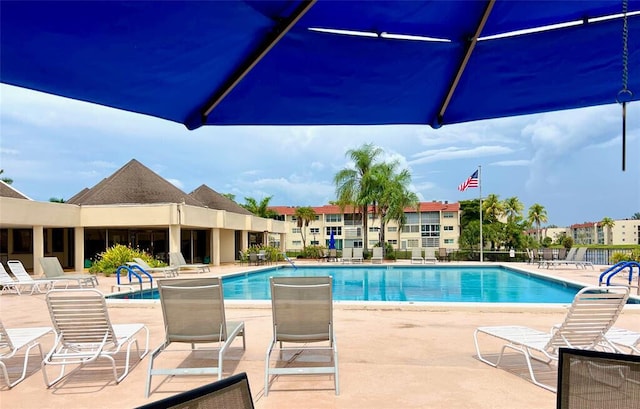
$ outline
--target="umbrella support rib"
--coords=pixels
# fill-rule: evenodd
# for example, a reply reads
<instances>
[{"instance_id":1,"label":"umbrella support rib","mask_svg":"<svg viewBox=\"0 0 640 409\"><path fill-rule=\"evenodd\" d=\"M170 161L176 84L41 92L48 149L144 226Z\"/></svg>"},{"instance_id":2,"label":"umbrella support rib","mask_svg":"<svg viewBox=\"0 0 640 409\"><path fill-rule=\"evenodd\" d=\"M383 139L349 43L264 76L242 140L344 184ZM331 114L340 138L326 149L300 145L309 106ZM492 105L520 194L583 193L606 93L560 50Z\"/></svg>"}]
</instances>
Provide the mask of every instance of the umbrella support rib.
<instances>
[{"instance_id":1,"label":"umbrella support rib","mask_svg":"<svg viewBox=\"0 0 640 409\"><path fill-rule=\"evenodd\" d=\"M244 62L237 71L233 73L223 87L217 91L203 107L201 114L201 124L205 123L208 116L215 108L235 87L287 33L313 6L317 0L309 0L302 2L298 8L286 19L276 25L269 36L265 40Z\"/></svg>"},{"instance_id":2,"label":"umbrella support rib","mask_svg":"<svg viewBox=\"0 0 640 409\"><path fill-rule=\"evenodd\" d=\"M489 0L486 8L472 38L469 41L468 46L463 59L458 69L451 85L448 90L448 92L438 114L436 127L439 127L443 122L444 115L456 89L460 79L473 52L479 37L487 21L495 3L495 0Z\"/></svg>"}]
</instances>

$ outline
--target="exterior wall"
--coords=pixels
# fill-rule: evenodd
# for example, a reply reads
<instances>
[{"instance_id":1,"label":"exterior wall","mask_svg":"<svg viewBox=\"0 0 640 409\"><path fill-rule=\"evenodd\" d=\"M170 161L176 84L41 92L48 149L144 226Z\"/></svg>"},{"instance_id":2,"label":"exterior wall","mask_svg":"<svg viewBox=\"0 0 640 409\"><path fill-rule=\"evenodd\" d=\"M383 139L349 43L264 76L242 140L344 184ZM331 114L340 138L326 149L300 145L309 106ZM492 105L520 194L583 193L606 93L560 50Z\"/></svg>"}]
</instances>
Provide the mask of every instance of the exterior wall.
<instances>
[{"instance_id":1,"label":"exterior wall","mask_svg":"<svg viewBox=\"0 0 640 409\"><path fill-rule=\"evenodd\" d=\"M409 211L405 212L411 221L401 230L396 222L385 223L385 241L390 244L396 249L409 249L413 247L443 247L449 249L457 249L460 230L460 214L458 205L438 202L426 202L421 204L421 212ZM336 206L313 207L318 217L307 226L302 228L305 232L307 246L315 241L321 246L327 246L330 236L329 229L337 229L338 233L334 235L337 248L352 247L354 243L361 243L364 248L364 235L362 223L351 221L352 213L348 211L341 212ZM291 251L299 251L303 249L302 239L294 216L295 208L284 207L280 208L276 207L272 209L284 216L287 226L285 249ZM378 243L381 224L379 218L373 219L370 213L368 222L367 247L371 248ZM424 230L436 225L440 229L435 232ZM448 226L446 231L443 226Z\"/></svg>"},{"instance_id":2,"label":"exterior wall","mask_svg":"<svg viewBox=\"0 0 640 409\"><path fill-rule=\"evenodd\" d=\"M235 230L241 231L246 244L248 232L286 234L286 222L245 215L232 214L224 211L180 204L168 203L141 205L118 205L82 206L0 197L0 229L7 229L6 242L1 245L8 251L0 255L1 261L16 259L22 261L26 268L34 270L36 274L40 272L40 267L34 261L44 255L55 255L64 261L72 253L73 269L80 270L84 268L84 228L110 229L115 228L139 229L144 228L163 228L169 231L169 246L172 251L179 251L181 243L181 230L210 230L213 238L219 237L220 244L210 243L211 263L231 262L235 261ZM74 240L65 239L64 251L60 254L51 252L44 248L46 243L51 241L49 235L50 228L65 228L74 232ZM14 246L12 233L14 229L25 229L30 235L32 241L30 251L17 253L12 251Z\"/></svg>"},{"instance_id":3,"label":"exterior wall","mask_svg":"<svg viewBox=\"0 0 640 409\"><path fill-rule=\"evenodd\" d=\"M616 220L614 226L611 231L612 244L640 244L640 220Z\"/></svg>"}]
</instances>

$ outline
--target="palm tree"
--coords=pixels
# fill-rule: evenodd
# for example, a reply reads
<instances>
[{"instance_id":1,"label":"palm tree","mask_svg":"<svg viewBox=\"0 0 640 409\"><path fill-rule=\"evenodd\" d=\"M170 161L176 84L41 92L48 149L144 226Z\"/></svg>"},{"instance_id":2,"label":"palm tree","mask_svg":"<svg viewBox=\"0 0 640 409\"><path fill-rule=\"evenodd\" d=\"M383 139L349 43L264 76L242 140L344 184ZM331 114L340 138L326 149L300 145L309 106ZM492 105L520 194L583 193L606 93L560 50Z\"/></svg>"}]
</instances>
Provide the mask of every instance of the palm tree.
<instances>
[{"instance_id":1,"label":"palm tree","mask_svg":"<svg viewBox=\"0 0 640 409\"><path fill-rule=\"evenodd\" d=\"M357 149L350 149L345 153L353 162L353 167L348 167L339 171L334 177L334 182L336 186L336 190L337 202L342 209L349 205L354 207L358 214L362 214L363 230L363 246L365 251L367 251L368 239L368 215L369 205L372 204L372 193L373 187L371 171L375 164L377 157L382 153L382 149L376 147L372 144L366 144Z\"/></svg>"},{"instance_id":2,"label":"palm tree","mask_svg":"<svg viewBox=\"0 0 640 409\"><path fill-rule=\"evenodd\" d=\"M411 176L408 170L404 169L399 172L395 172L399 162L396 161L391 163L376 164L372 170L372 182L373 186L371 199L374 206L375 215L380 217L381 223L380 244L384 249L385 235L385 225L390 221L397 221L400 225L406 219L404 213L405 208L412 207L418 208L418 196L413 192L409 191L408 187L411 181Z\"/></svg>"},{"instance_id":3,"label":"palm tree","mask_svg":"<svg viewBox=\"0 0 640 409\"><path fill-rule=\"evenodd\" d=\"M483 206L484 218L491 223L499 221L499 219L504 213L504 208L502 203L499 199L499 196L495 194L489 194L483 202Z\"/></svg>"},{"instance_id":4,"label":"palm tree","mask_svg":"<svg viewBox=\"0 0 640 409\"><path fill-rule=\"evenodd\" d=\"M541 242L540 231L540 227L541 223L545 223L548 221L546 209L542 205L535 203L529 208L528 217L528 222L537 226L537 234L538 242Z\"/></svg>"},{"instance_id":5,"label":"palm tree","mask_svg":"<svg viewBox=\"0 0 640 409\"><path fill-rule=\"evenodd\" d=\"M302 238L303 246L303 250L306 249L306 237L305 233L307 228L311 222L315 220L316 214L313 208L309 207L299 207L295 209L294 215L297 220L297 227L300 228L300 233Z\"/></svg>"},{"instance_id":6,"label":"palm tree","mask_svg":"<svg viewBox=\"0 0 640 409\"><path fill-rule=\"evenodd\" d=\"M640 212L636 212L632 217L633 220L640 220Z\"/></svg>"},{"instance_id":7,"label":"palm tree","mask_svg":"<svg viewBox=\"0 0 640 409\"><path fill-rule=\"evenodd\" d=\"M610 244L611 240L611 230L615 225L615 221L612 219L608 217L604 217L599 223L599 227L600 225L603 229L605 228L607 229L605 237L604 244Z\"/></svg>"},{"instance_id":8,"label":"palm tree","mask_svg":"<svg viewBox=\"0 0 640 409\"><path fill-rule=\"evenodd\" d=\"M221 195L235 202L235 194L229 193L224 193Z\"/></svg>"},{"instance_id":9,"label":"palm tree","mask_svg":"<svg viewBox=\"0 0 640 409\"><path fill-rule=\"evenodd\" d=\"M273 196L268 196L263 199L258 203L255 198L245 197L245 204L240 205L255 215L260 217L267 218L274 218L278 214L273 210L269 209L269 203Z\"/></svg>"},{"instance_id":10,"label":"palm tree","mask_svg":"<svg viewBox=\"0 0 640 409\"><path fill-rule=\"evenodd\" d=\"M520 200L516 197L511 197L506 199L503 203L504 214L507 216L507 222L518 222L522 217L522 213L524 206Z\"/></svg>"},{"instance_id":11,"label":"palm tree","mask_svg":"<svg viewBox=\"0 0 640 409\"><path fill-rule=\"evenodd\" d=\"M13 180L9 178L3 177L0 179L1 180L5 183L9 185L11 185L13 182ZM2 169L0 169L0 175L4 173L4 170Z\"/></svg>"},{"instance_id":12,"label":"palm tree","mask_svg":"<svg viewBox=\"0 0 640 409\"><path fill-rule=\"evenodd\" d=\"M65 200L62 198L51 197L49 200L49 202L60 203L65 203Z\"/></svg>"}]
</instances>

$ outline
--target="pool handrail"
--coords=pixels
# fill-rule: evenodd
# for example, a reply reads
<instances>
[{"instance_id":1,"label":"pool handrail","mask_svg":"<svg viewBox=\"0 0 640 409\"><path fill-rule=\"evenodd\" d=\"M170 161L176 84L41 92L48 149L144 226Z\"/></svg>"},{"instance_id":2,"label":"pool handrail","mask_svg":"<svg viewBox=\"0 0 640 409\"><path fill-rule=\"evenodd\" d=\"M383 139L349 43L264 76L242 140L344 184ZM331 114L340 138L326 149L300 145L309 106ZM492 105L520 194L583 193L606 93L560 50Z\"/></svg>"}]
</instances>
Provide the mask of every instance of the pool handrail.
<instances>
[{"instance_id":1,"label":"pool handrail","mask_svg":"<svg viewBox=\"0 0 640 409\"><path fill-rule=\"evenodd\" d=\"M629 268L629 273L628 284L631 285L633 278L633 268L636 267L640 270L640 263L633 261L622 261L617 263L600 274L599 279L599 286L601 286L603 282L603 279L606 275L606 286L609 286L612 278L614 276L618 273L626 268Z\"/></svg>"},{"instance_id":2,"label":"pool handrail","mask_svg":"<svg viewBox=\"0 0 640 409\"><path fill-rule=\"evenodd\" d=\"M138 265L121 265L116 271L117 286L121 286L120 279L120 270L126 269L128 273L127 274L129 282L130 284L132 281L132 275L138 279L140 287L140 291L144 290L143 289L143 280L141 275L134 271L132 267L135 267L140 270L140 272L148 277L150 283L150 287L153 288L153 277L147 272Z\"/></svg>"}]
</instances>

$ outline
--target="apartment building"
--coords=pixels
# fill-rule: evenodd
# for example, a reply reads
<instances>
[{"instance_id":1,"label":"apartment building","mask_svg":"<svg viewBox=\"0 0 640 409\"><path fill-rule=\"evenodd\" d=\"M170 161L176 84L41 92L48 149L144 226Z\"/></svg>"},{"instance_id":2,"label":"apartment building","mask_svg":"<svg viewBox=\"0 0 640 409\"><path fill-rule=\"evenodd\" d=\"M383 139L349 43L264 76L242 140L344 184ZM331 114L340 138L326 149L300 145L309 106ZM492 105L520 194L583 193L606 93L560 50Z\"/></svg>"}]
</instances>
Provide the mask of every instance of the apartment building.
<instances>
[{"instance_id":1,"label":"apartment building","mask_svg":"<svg viewBox=\"0 0 640 409\"><path fill-rule=\"evenodd\" d=\"M602 226L599 222L587 222L575 224L568 227L548 228L541 228L540 232L541 238L549 237L555 241L562 235L572 237L576 245L593 245L597 244L606 245L636 245L640 244L640 220L628 219L621 219L619 220L614 220L614 226L610 228ZM535 238L537 233L536 229L529 229L526 234Z\"/></svg>"},{"instance_id":2,"label":"apartment building","mask_svg":"<svg viewBox=\"0 0 640 409\"><path fill-rule=\"evenodd\" d=\"M418 208L405 208L406 222L401 228L397 222L390 222L384 226L384 240L396 249L408 249L422 247L457 249L460 230L460 203L434 202L420 202ZM297 228L297 220L295 216L296 207L282 206L269 207L279 214L286 223L287 230L285 248L292 251L302 250L303 246L302 232L304 233L306 245L313 245L328 246L332 232L338 249L347 247L360 248L364 247L365 236L363 231L364 225L360 215L348 208L343 209L335 205L325 205L311 208L316 212L316 218L307 227ZM368 218L367 247L372 248L381 241L381 220L370 211Z\"/></svg>"}]
</instances>

